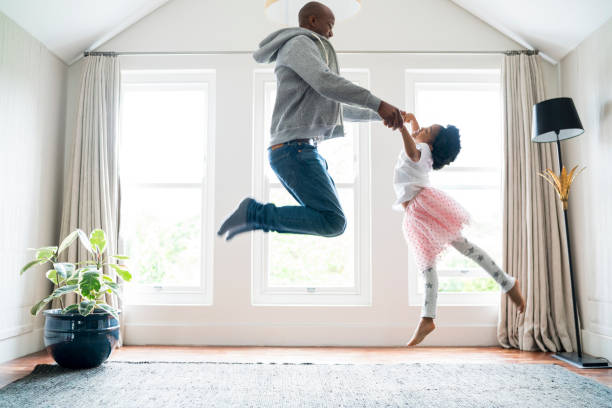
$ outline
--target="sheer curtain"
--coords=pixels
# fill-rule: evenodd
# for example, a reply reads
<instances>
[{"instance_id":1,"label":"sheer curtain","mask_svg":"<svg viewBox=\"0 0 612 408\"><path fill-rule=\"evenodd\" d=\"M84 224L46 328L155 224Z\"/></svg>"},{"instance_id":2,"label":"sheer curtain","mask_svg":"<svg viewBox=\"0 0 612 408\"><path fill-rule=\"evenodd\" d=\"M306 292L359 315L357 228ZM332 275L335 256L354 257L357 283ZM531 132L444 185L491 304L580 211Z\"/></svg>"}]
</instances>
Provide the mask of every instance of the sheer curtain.
<instances>
[{"instance_id":1,"label":"sheer curtain","mask_svg":"<svg viewBox=\"0 0 612 408\"><path fill-rule=\"evenodd\" d=\"M504 160L505 164L504 197L503 265L505 271L519 280L526 303L525 313L520 315L506 296L502 296L498 334L498 339L502 346L528 350L555 351L572 351L575 344L569 275L569 267L562 209L553 190L537 173L549 167L558 173L556 152L553 143L531 143L532 106L545 98L538 55L505 55L502 70L502 89L504 101Z\"/></svg>"},{"instance_id":2,"label":"sheer curtain","mask_svg":"<svg viewBox=\"0 0 612 408\"><path fill-rule=\"evenodd\" d=\"M119 189L117 148L118 140L120 81L120 66L117 56L85 56L82 75L76 127L65 186L60 235L61 239L78 227L88 234L94 229L99 228L105 230L107 241L106 253L117 254L119 218ZM72 245L67 252L67 259L71 262L78 262L87 259L87 251L81 245ZM115 296L107 294L106 302L115 307L120 307L119 302ZM115 272L107 267L104 272L115 278ZM71 295L73 299L67 298L67 304L76 302L76 295Z\"/></svg>"}]
</instances>

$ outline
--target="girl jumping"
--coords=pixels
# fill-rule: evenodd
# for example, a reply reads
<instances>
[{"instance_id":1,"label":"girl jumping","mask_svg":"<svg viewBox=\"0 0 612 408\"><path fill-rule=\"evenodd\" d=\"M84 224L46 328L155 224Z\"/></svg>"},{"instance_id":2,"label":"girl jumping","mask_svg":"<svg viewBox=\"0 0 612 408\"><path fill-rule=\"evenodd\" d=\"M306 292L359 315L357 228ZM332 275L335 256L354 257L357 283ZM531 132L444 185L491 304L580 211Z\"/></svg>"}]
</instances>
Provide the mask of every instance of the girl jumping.
<instances>
[{"instance_id":1,"label":"girl jumping","mask_svg":"<svg viewBox=\"0 0 612 408\"><path fill-rule=\"evenodd\" d=\"M435 329L433 320L436 315L438 280L436 269L436 260L449 244L462 254L476 262L493 278L516 305L520 313L524 312L525 302L521 293L518 281L501 270L483 250L463 237L461 232L464 226L469 220L469 214L461 205L442 191L429 186L429 171L441 169L455 160L461 148L458 128L451 125L445 128L437 124L421 129L414 115L403 113L404 121L411 123L412 135L404 125L400 129L403 139L404 148L400 153L395 169L394 178L394 187L397 198L393 208L404 211L403 228L405 238L412 248L416 258L416 263L425 280L425 295L419 324L407 346L413 346L422 342L425 337Z\"/></svg>"}]
</instances>

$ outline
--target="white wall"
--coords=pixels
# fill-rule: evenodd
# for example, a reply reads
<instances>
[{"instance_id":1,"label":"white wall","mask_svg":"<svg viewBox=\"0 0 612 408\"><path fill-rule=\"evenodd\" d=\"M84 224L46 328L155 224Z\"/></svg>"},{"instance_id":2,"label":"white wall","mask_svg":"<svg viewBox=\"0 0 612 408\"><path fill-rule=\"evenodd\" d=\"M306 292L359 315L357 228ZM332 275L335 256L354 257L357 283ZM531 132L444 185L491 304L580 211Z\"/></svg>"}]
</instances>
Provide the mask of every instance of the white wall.
<instances>
[{"instance_id":1,"label":"white wall","mask_svg":"<svg viewBox=\"0 0 612 408\"><path fill-rule=\"evenodd\" d=\"M58 239L62 181L67 66L40 43L0 12L0 257L3 263L0 276L0 362L42 349L42 318L33 318L29 313L30 307L47 294L50 289L41 267L30 271L20 277L19 270L34 254L26 248L57 244Z\"/></svg>"},{"instance_id":2,"label":"white wall","mask_svg":"<svg viewBox=\"0 0 612 408\"><path fill-rule=\"evenodd\" d=\"M500 50L521 48L516 43L448 0L364 0L360 13L348 20L335 25L333 42L337 50ZM254 50L259 42L268 34L281 26L271 22L264 15L264 0L173 0L126 30L99 48L99 50L128 51L199 51Z\"/></svg>"},{"instance_id":3,"label":"white wall","mask_svg":"<svg viewBox=\"0 0 612 408\"><path fill-rule=\"evenodd\" d=\"M164 344L403 345L418 320L419 307L409 307L407 282L408 258L399 226L401 215L390 210L393 194L390 178L401 141L380 124L373 124L371 134L372 186L371 197L379 197L372 204L372 249L373 305L369 307L255 307L251 305L251 240L248 233L228 244L218 239L214 241L214 305L209 307L131 306L126 313L126 343L131 344ZM336 24L333 42L338 50L503 50L520 48L517 44L447 0L367 0L359 14L350 20ZM226 0L222 1L174 0L142 20L104 45L98 50L124 51L234 51L254 50L261 39L279 27L267 21L263 12L263 1ZM215 56L170 57L121 57L124 68L138 66L147 58L156 66L209 68L217 66L216 196L214 220L217 226L243 196L250 193L253 69L258 68L249 54L225 56L221 62ZM499 68L502 56L454 56L341 54L340 63L342 68L369 68L371 73L371 88L376 95L404 107L404 68ZM440 308L437 334L426 341L430 345L496 345L497 308L453 307ZM557 96L557 70L545 62L543 67L548 95ZM74 85L69 92L68 117L74 112L78 96ZM77 83L81 68L77 63L69 71L69 83ZM73 120L67 119L67 137L73 134ZM222 188L232 184L232 191Z\"/></svg>"},{"instance_id":4,"label":"white wall","mask_svg":"<svg viewBox=\"0 0 612 408\"><path fill-rule=\"evenodd\" d=\"M578 164L587 168L576 180L571 189L569 207L573 263L577 281L584 342L586 352L612 359L612 173L610 166L612 158L612 21L611 19L562 60L561 64L562 80L562 95L573 98L585 130L584 134L576 138L563 142L563 159L567 168Z\"/></svg>"}]
</instances>

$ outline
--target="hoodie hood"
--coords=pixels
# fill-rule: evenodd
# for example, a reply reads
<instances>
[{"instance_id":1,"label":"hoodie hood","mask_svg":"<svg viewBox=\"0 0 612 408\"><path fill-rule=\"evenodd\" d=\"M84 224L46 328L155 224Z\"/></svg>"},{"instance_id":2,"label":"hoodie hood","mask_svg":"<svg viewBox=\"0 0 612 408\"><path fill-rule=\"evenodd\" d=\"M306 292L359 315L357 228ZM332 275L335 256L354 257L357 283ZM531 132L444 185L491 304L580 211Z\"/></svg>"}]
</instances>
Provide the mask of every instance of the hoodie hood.
<instances>
[{"instance_id":1,"label":"hoodie hood","mask_svg":"<svg viewBox=\"0 0 612 408\"><path fill-rule=\"evenodd\" d=\"M331 43L324 37L310 30L299 27L291 27L289 28L285 28L272 33L260 42L258 50L254 52L253 57L259 63L270 63L276 60L278 52L287 41L297 36L306 35L312 38L327 42L331 47Z\"/></svg>"}]
</instances>

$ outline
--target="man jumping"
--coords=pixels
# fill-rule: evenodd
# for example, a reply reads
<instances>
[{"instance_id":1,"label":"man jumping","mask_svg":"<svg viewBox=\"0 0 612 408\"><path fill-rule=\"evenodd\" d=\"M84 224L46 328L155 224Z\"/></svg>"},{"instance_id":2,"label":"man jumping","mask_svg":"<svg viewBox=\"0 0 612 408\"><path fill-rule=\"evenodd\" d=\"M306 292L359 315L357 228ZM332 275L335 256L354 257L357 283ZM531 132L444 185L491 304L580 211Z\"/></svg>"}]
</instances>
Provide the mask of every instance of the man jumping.
<instances>
[{"instance_id":1,"label":"man jumping","mask_svg":"<svg viewBox=\"0 0 612 408\"><path fill-rule=\"evenodd\" d=\"M270 165L282 184L300 205L279 207L271 203L260 203L251 198L245 198L223 223L217 234L229 240L239 233L255 230L272 231L333 237L342 234L346 227L346 219L340 204L334 182L328 172L327 163L323 157L319 155L316 144L327 139L344 136L343 121L364 121L383 120L388 127L397 129L404 125L400 110L376 97L369 91L340 76L336 53L329 40L333 35L334 15L328 7L318 2L309 2L299 12L299 27L287 28L272 33L260 43L260 47L254 54L255 61L262 63L276 62L277 94L272 120L270 145L268 149Z\"/></svg>"}]
</instances>

